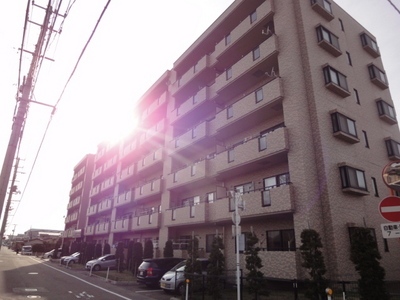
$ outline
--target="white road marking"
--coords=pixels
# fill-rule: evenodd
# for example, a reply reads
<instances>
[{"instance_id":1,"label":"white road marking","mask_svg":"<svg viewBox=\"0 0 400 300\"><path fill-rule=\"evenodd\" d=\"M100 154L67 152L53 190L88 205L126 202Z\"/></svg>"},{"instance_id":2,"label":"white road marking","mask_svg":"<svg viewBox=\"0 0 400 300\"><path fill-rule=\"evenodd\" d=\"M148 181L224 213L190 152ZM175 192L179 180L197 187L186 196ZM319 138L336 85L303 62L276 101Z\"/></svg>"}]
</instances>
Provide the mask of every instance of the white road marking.
<instances>
[{"instance_id":1,"label":"white road marking","mask_svg":"<svg viewBox=\"0 0 400 300\"><path fill-rule=\"evenodd\" d=\"M121 299L131 300L131 298L128 298L124 296L111 291L99 286L82 279L76 276L72 275L68 273L58 269L46 264L42 264L45 266L62 273L66 275L76 279L87 284L92 286L109 293L118 297L123 298ZM34 258L30 257L33 260L40 263L44 263L43 262Z\"/></svg>"}]
</instances>

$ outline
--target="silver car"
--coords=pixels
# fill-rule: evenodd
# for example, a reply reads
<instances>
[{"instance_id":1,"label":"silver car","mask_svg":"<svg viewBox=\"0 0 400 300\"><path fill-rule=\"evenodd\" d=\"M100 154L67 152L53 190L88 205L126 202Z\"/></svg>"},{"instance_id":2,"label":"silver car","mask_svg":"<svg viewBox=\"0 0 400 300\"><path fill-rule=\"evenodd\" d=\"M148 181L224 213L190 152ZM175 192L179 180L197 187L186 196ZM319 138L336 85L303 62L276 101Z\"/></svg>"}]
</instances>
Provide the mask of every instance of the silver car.
<instances>
[{"instance_id":1,"label":"silver car","mask_svg":"<svg viewBox=\"0 0 400 300\"><path fill-rule=\"evenodd\" d=\"M86 264L86 269L91 270L98 271L102 269L113 268L115 268L117 264L117 261L115 255L109 254L107 254L96 259L88 261Z\"/></svg>"}]
</instances>

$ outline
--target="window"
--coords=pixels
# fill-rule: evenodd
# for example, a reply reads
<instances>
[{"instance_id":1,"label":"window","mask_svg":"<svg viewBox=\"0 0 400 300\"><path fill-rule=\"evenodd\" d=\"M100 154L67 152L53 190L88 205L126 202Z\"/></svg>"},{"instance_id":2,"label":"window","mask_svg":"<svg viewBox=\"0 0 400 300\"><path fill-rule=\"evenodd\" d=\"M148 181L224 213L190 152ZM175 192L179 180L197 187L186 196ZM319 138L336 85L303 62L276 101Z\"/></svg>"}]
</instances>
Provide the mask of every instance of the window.
<instances>
[{"instance_id":1,"label":"window","mask_svg":"<svg viewBox=\"0 0 400 300\"><path fill-rule=\"evenodd\" d=\"M244 232L240 234L239 239L239 253L243 253L244 251L249 250L247 243L249 236L252 233L246 232ZM236 249L236 242L235 245L235 254L237 250Z\"/></svg>"},{"instance_id":2,"label":"window","mask_svg":"<svg viewBox=\"0 0 400 300\"><path fill-rule=\"evenodd\" d=\"M215 192L209 192L211 193L207 193L206 196L206 201L209 203L213 203L215 200Z\"/></svg>"},{"instance_id":3,"label":"window","mask_svg":"<svg viewBox=\"0 0 400 300\"><path fill-rule=\"evenodd\" d=\"M195 74L198 70L198 63L195 63L193 67L193 71Z\"/></svg>"},{"instance_id":4,"label":"window","mask_svg":"<svg viewBox=\"0 0 400 300\"><path fill-rule=\"evenodd\" d=\"M177 173L176 171L173 175L173 181L174 183L178 181L178 178Z\"/></svg>"},{"instance_id":5,"label":"window","mask_svg":"<svg viewBox=\"0 0 400 300\"><path fill-rule=\"evenodd\" d=\"M226 35L225 38L225 45L229 45L231 42L231 34L230 33Z\"/></svg>"},{"instance_id":6,"label":"window","mask_svg":"<svg viewBox=\"0 0 400 300\"><path fill-rule=\"evenodd\" d=\"M262 192L262 206L270 206L271 204L270 189L276 187L289 184L290 180L289 173L286 173L282 174L266 178L263 179L264 188Z\"/></svg>"},{"instance_id":7,"label":"window","mask_svg":"<svg viewBox=\"0 0 400 300\"><path fill-rule=\"evenodd\" d=\"M182 201L182 206L189 206L198 205L200 202L200 196L193 196L195 197L190 197L182 200L181 203Z\"/></svg>"},{"instance_id":8,"label":"window","mask_svg":"<svg viewBox=\"0 0 400 300\"><path fill-rule=\"evenodd\" d=\"M342 188L351 188L360 190L367 191L367 190L364 171L348 166L341 166L340 169L341 178L342 184Z\"/></svg>"},{"instance_id":9,"label":"window","mask_svg":"<svg viewBox=\"0 0 400 300\"><path fill-rule=\"evenodd\" d=\"M353 89L355 98L357 104L360 104L360 100L359 96L358 91L357 89Z\"/></svg>"},{"instance_id":10,"label":"window","mask_svg":"<svg viewBox=\"0 0 400 300\"><path fill-rule=\"evenodd\" d=\"M259 89L255 91L255 95L256 103L257 103L263 100L263 90L261 89Z\"/></svg>"},{"instance_id":11,"label":"window","mask_svg":"<svg viewBox=\"0 0 400 300\"><path fill-rule=\"evenodd\" d=\"M317 32L317 36L319 45L326 50L336 57L341 55L341 54L338 37L322 26L320 26L316 28Z\"/></svg>"},{"instance_id":12,"label":"window","mask_svg":"<svg viewBox=\"0 0 400 300\"><path fill-rule=\"evenodd\" d=\"M192 103L195 104L197 103L197 94L195 95L193 95L192 99Z\"/></svg>"},{"instance_id":13,"label":"window","mask_svg":"<svg viewBox=\"0 0 400 300\"><path fill-rule=\"evenodd\" d=\"M234 149L230 149L229 151L228 149L228 163L233 162L234 160Z\"/></svg>"},{"instance_id":14,"label":"window","mask_svg":"<svg viewBox=\"0 0 400 300\"><path fill-rule=\"evenodd\" d=\"M370 36L365 33L364 33L360 35L362 46L369 54L375 58L380 56L379 49L377 44L375 40L373 40Z\"/></svg>"},{"instance_id":15,"label":"window","mask_svg":"<svg viewBox=\"0 0 400 300\"><path fill-rule=\"evenodd\" d=\"M324 68L324 72L325 82L326 84L331 83L333 83L337 85L346 90L348 90L347 81L346 76L329 66L328 66Z\"/></svg>"},{"instance_id":16,"label":"window","mask_svg":"<svg viewBox=\"0 0 400 300\"><path fill-rule=\"evenodd\" d=\"M254 183L250 182L248 183L247 183L240 185L234 187L234 192L231 192L229 206L230 211L234 211L235 209L235 201L236 193L240 194L239 195L238 202L238 206L240 207L244 207L243 199L242 199L241 195L243 195L245 193L249 193L254 191L253 184Z\"/></svg>"},{"instance_id":17,"label":"window","mask_svg":"<svg viewBox=\"0 0 400 300\"><path fill-rule=\"evenodd\" d=\"M332 13L331 3L329 1L325 0L311 0L311 2L313 10L320 14L323 17L327 20L329 21L333 19L334 17Z\"/></svg>"},{"instance_id":18,"label":"window","mask_svg":"<svg viewBox=\"0 0 400 300\"><path fill-rule=\"evenodd\" d=\"M355 121L339 113L336 112L331 114L332 123L333 127L333 131L335 136L343 139L349 142L358 142L357 133L356 128Z\"/></svg>"},{"instance_id":19,"label":"window","mask_svg":"<svg viewBox=\"0 0 400 300\"><path fill-rule=\"evenodd\" d=\"M393 106L389 105L389 104L382 100L378 100L377 102L378 112L380 117L384 120L391 124L393 124L397 123L396 114L394 109Z\"/></svg>"},{"instance_id":20,"label":"window","mask_svg":"<svg viewBox=\"0 0 400 300\"><path fill-rule=\"evenodd\" d=\"M399 157L400 159L400 144L397 142L391 139L386 139L388 140L385 140L386 145L389 158L390 157L395 157L393 158Z\"/></svg>"},{"instance_id":21,"label":"window","mask_svg":"<svg viewBox=\"0 0 400 300\"><path fill-rule=\"evenodd\" d=\"M196 165L192 165L191 168L191 176L195 176L196 172Z\"/></svg>"},{"instance_id":22,"label":"window","mask_svg":"<svg viewBox=\"0 0 400 300\"><path fill-rule=\"evenodd\" d=\"M346 53L348 64L352 66L352 62L351 58L350 53L346 51Z\"/></svg>"},{"instance_id":23,"label":"window","mask_svg":"<svg viewBox=\"0 0 400 300\"><path fill-rule=\"evenodd\" d=\"M267 238L267 251L295 251L295 240L294 231L293 229L290 229L286 230L274 230L268 231L266 232Z\"/></svg>"},{"instance_id":24,"label":"window","mask_svg":"<svg viewBox=\"0 0 400 300\"><path fill-rule=\"evenodd\" d=\"M371 176L371 181L374 195L375 197L379 197L379 195L377 185L376 178L372 177Z\"/></svg>"},{"instance_id":25,"label":"window","mask_svg":"<svg viewBox=\"0 0 400 300\"><path fill-rule=\"evenodd\" d=\"M371 236L374 242L376 243L376 237L375 230L372 228L366 228L369 229L370 233ZM349 231L350 243L352 239L352 236L354 232L357 227L349 227L348 229ZM377 244L376 245L377 247Z\"/></svg>"},{"instance_id":26,"label":"window","mask_svg":"<svg viewBox=\"0 0 400 300\"><path fill-rule=\"evenodd\" d=\"M267 136L268 132L264 132L266 131L260 133L259 142L259 151L262 151L267 149Z\"/></svg>"},{"instance_id":27,"label":"window","mask_svg":"<svg viewBox=\"0 0 400 300\"><path fill-rule=\"evenodd\" d=\"M252 51L253 55L253 60L255 60L259 58L260 56L260 48L258 47L256 48Z\"/></svg>"},{"instance_id":28,"label":"window","mask_svg":"<svg viewBox=\"0 0 400 300\"><path fill-rule=\"evenodd\" d=\"M139 190L139 194L142 195L143 195L144 190L144 186L140 186Z\"/></svg>"},{"instance_id":29,"label":"window","mask_svg":"<svg viewBox=\"0 0 400 300\"><path fill-rule=\"evenodd\" d=\"M338 21L339 19L339 23L342 31L344 31L344 26L343 22L339 17Z\"/></svg>"},{"instance_id":30,"label":"window","mask_svg":"<svg viewBox=\"0 0 400 300\"><path fill-rule=\"evenodd\" d=\"M386 76L386 74L374 65L369 65L368 68L370 76L371 81L375 84L382 89L384 89L388 88L388 84Z\"/></svg>"},{"instance_id":31,"label":"window","mask_svg":"<svg viewBox=\"0 0 400 300\"><path fill-rule=\"evenodd\" d=\"M227 68L226 71L226 80L229 80L232 76L232 68L230 67L231 68Z\"/></svg>"},{"instance_id":32,"label":"window","mask_svg":"<svg viewBox=\"0 0 400 300\"><path fill-rule=\"evenodd\" d=\"M363 135L364 144L366 148L369 148L369 143L366 131L362 130L364 131L362 131Z\"/></svg>"},{"instance_id":33,"label":"window","mask_svg":"<svg viewBox=\"0 0 400 300\"><path fill-rule=\"evenodd\" d=\"M257 15L256 11L255 11L251 13L250 16L250 23L254 23L257 19Z\"/></svg>"},{"instance_id":34,"label":"window","mask_svg":"<svg viewBox=\"0 0 400 300\"><path fill-rule=\"evenodd\" d=\"M233 117L233 106L231 105L230 104L227 108L227 119L229 119Z\"/></svg>"},{"instance_id":35,"label":"window","mask_svg":"<svg viewBox=\"0 0 400 300\"><path fill-rule=\"evenodd\" d=\"M196 138L197 127L193 127L192 130L192 139Z\"/></svg>"}]
</instances>

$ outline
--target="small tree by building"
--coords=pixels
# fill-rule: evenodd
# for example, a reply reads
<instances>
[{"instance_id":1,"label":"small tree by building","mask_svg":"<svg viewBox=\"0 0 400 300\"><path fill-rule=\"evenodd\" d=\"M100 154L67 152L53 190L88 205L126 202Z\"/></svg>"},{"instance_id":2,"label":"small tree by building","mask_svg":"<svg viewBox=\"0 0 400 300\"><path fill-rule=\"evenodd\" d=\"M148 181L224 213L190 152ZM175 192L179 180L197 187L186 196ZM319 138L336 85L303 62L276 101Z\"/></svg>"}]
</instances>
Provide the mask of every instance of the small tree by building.
<instances>
[{"instance_id":1,"label":"small tree by building","mask_svg":"<svg viewBox=\"0 0 400 300\"><path fill-rule=\"evenodd\" d=\"M166 241L165 247L163 252L163 256L166 258L175 256L174 255L173 250L173 244L171 240L167 240L169 241Z\"/></svg>"},{"instance_id":2,"label":"small tree by building","mask_svg":"<svg viewBox=\"0 0 400 300\"><path fill-rule=\"evenodd\" d=\"M212 297L212 299L217 300L222 298L222 293L221 295L223 280L219 277L224 274L225 270L225 259L224 255L222 251L224 249L224 245L221 237L215 236L212 243L211 248L209 259L210 259L210 263L207 267L207 274L210 276L207 282L207 288L208 292Z\"/></svg>"},{"instance_id":3,"label":"small tree by building","mask_svg":"<svg viewBox=\"0 0 400 300\"><path fill-rule=\"evenodd\" d=\"M195 273L200 274L201 274L201 264L199 260L198 261L199 255L199 242L197 238L198 237L193 237L189 240L187 249L188 257L186 261L185 270L185 277L190 280L190 294L199 287L201 283L200 283L194 279L196 279Z\"/></svg>"},{"instance_id":4,"label":"small tree by building","mask_svg":"<svg viewBox=\"0 0 400 300\"><path fill-rule=\"evenodd\" d=\"M303 259L302 266L307 269L311 280L308 281L308 287L306 291L306 297L310 299L325 299L326 297L325 289L327 288L327 281L324 275L327 271L321 249L323 247L321 239L319 233L312 229L304 229L301 234L301 242L300 251L302 259Z\"/></svg>"},{"instance_id":5,"label":"small tree by building","mask_svg":"<svg viewBox=\"0 0 400 300\"><path fill-rule=\"evenodd\" d=\"M127 257L126 261L126 265L128 270L132 270L132 261L133 253L134 241L129 241L128 246Z\"/></svg>"},{"instance_id":6,"label":"small tree by building","mask_svg":"<svg viewBox=\"0 0 400 300\"><path fill-rule=\"evenodd\" d=\"M143 247L141 243L140 242L136 242L133 246L132 257L132 268L131 270L134 276L136 276L137 270L142 261L143 257Z\"/></svg>"},{"instance_id":7,"label":"small tree by building","mask_svg":"<svg viewBox=\"0 0 400 300\"><path fill-rule=\"evenodd\" d=\"M359 291L361 299L366 300L386 300L390 298L388 293L385 288L384 284L385 272L384 268L381 266L379 261L381 257L375 240L371 233L371 229L358 227L352 230L351 239L351 252L350 259L355 264L355 268L360 276L358 283Z\"/></svg>"},{"instance_id":8,"label":"small tree by building","mask_svg":"<svg viewBox=\"0 0 400 300\"><path fill-rule=\"evenodd\" d=\"M117 262L117 271L121 273L123 272L124 254L124 246L122 242L119 242L117 246L117 247L115 255Z\"/></svg>"},{"instance_id":9,"label":"small tree by building","mask_svg":"<svg viewBox=\"0 0 400 300\"><path fill-rule=\"evenodd\" d=\"M143 253L143 257L144 259L149 258L153 258L153 244L152 239L151 241L150 239L146 241L144 247Z\"/></svg>"},{"instance_id":10,"label":"small tree by building","mask_svg":"<svg viewBox=\"0 0 400 300\"><path fill-rule=\"evenodd\" d=\"M86 261L83 263L87 263L86 262L93 259L95 255L95 244L93 242L89 242L86 247L85 252L85 257Z\"/></svg>"},{"instance_id":11,"label":"small tree by building","mask_svg":"<svg viewBox=\"0 0 400 300\"><path fill-rule=\"evenodd\" d=\"M262 261L258 254L261 249L257 246L256 246L259 240L255 233L249 233L246 238L246 242L247 250L244 252L246 256L245 260L246 264L246 268L248 271L247 275L248 279L248 288L250 294L255 294L255 299L258 299L259 295L262 290L263 286L263 274L260 270L263 266ZM264 294L266 293L262 292Z\"/></svg>"}]
</instances>

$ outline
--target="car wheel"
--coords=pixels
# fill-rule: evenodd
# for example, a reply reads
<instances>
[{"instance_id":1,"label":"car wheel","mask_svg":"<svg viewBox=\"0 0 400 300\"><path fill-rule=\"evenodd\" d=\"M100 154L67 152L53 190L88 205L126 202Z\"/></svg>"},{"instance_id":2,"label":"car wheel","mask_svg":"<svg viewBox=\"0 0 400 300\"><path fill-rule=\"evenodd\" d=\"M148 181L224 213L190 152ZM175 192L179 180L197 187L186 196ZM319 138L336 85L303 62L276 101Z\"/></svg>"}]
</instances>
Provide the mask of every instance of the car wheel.
<instances>
[{"instance_id":1,"label":"car wheel","mask_svg":"<svg viewBox=\"0 0 400 300\"><path fill-rule=\"evenodd\" d=\"M176 290L179 295L181 295L185 294L186 288L184 283L181 283L177 288L177 290Z\"/></svg>"},{"instance_id":2,"label":"car wheel","mask_svg":"<svg viewBox=\"0 0 400 300\"><path fill-rule=\"evenodd\" d=\"M98 271L101 270L101 266L99 265L95 265L93 268L94 271Z\"/></svg>"},{"instance_id":3,"label":"car wheel","mask_svg":"<svg viewBox=\"0 0 400 300\"><path fill-rule=\"evenodd\" d=\"M52 259L52 256L50 255L47 257L50 259Z\"/></svg>"},{"instance_id":4,"label":"car wheel","mask_svg":"<svg viewBox=\"0 0 400 300\"><path fill-rule=\"evenodd\" d=\"M166 294L170 294L172 292L169 290L163 289L163 290Z\"/></svg>"},{"instance_id":5,"label":"car wheel","mask_svg":"<svg viewBox=\"0 0 400 300\"><path fill-rule=\"evenodd\" d=\"M72 260L69 262L69 265L73 265L75 262L76 261Z\"/></svg>"}]
</instances>

